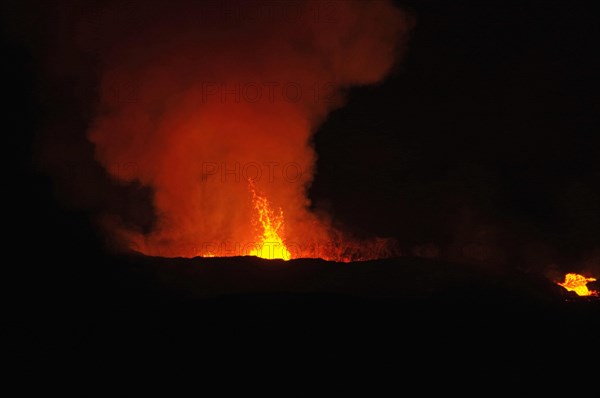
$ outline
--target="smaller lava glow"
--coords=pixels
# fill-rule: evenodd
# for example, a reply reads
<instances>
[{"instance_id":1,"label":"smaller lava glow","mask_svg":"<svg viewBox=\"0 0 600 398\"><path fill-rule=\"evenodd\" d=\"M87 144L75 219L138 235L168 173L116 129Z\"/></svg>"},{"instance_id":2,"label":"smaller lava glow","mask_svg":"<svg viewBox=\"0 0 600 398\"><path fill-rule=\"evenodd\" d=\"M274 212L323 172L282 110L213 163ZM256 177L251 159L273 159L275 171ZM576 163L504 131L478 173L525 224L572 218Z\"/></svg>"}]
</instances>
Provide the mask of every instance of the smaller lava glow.
<instances>
[{"instance_id":1,"label":"smaller lava glow","mask_svg":"<svg viewBox=\"0 0 600 398\"><path fill-rule=\"evenodd\" d=\"M574 291L577 295L582 296L598 296L598 292L593 290L589 290L587 286L587 282L592 282L596 281L596 278L589 277L585 277L581 275L573 273L569 273L565 275L565 280L563 283L557 282L557 284L563 287L569 291Z\"/></svg>"}]
</instances>

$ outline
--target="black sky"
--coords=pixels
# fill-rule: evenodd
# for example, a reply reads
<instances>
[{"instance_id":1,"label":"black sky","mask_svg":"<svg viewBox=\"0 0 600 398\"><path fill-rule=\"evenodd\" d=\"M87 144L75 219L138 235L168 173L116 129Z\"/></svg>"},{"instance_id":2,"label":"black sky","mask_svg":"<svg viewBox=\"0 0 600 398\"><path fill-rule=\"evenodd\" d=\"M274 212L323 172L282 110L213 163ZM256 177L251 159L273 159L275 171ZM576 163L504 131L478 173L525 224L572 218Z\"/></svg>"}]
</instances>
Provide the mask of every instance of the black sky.
<instances>
[{"instance_id":1,"label":"black sky","mask_svg":"<svg viewBox=\"0 0 600 398\"><path fill-rule=\"evenodd\" d=\"M402 5L414 13L416 20L408 52L391 78L379 86L352 90L347 106L334 113L316 135L316 147L320 157L313 193L317 204L321 199L344 221L368 231L398 237L408 253L419 245L432 243L448 256L462 256L469 245L480 245L500 262L543 262L580 261L600 246L600 139L598 135L598 72L599 68L597 12L585 1L400 1Z\"/></svg>"}]
</instances>

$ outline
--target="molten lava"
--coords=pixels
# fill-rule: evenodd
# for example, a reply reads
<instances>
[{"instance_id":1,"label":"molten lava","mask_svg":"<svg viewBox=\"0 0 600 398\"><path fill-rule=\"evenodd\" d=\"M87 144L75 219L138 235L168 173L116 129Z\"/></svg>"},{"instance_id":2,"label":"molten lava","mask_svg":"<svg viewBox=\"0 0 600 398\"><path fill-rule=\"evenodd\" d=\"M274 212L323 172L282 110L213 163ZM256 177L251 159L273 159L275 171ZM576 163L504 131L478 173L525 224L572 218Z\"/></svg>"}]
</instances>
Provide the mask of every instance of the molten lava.
<instances>
[{"instance_id":1,"label":"molten lava","mask_svg":"<svg viewBox=\"0 0 600 398\"><path fill-rule=\"evenodd\" d=\"M594 290L589 290L587 286L587 282L593 282L597 279L590 277L585 277L581 275L574 273L569 273L565 275L565 281L562 283L558 282L557 284L563 287L569 291L574 291L577 295L582 296L598 296L598 292Z\"/></svg>"},{"instance_id":2,"label":"molten lava","mask_svg":"<svg viewBox=\"0 0 600 398\"><path fill-rule=\"evenodd\" d=\"M278 211L273 210L267 198L256 190L252 179L249 179L249 189L252 195L252 203L257 213L258 218L257 223L262 230L262 233L256 243L255 248L248 254L267 259L281 259L288 260L292 257L279 234L283 234L284 220L283 212L280 208Z\"/></svg>"}]
</instances>

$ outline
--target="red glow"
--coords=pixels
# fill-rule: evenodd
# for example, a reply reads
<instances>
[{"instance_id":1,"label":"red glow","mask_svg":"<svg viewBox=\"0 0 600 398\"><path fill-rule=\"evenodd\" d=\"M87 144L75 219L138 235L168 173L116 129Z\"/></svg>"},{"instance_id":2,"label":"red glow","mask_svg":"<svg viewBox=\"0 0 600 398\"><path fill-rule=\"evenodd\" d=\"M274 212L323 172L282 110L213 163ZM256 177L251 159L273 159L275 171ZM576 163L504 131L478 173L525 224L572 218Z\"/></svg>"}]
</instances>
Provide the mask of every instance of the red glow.
<instances>
[{"instance_id":1,"label":"red glow","mask_svg":"<svg viewBox=\"0 0 600 398\"><path fill-rule=\"evenodd\" d=\"M252 254L270 258L318 257L339 261L364 260L390 255L391 247L386 240L355 241L332 227L327 220L311 212L306 192L313 179L316 155L311 144L312 134L331 110L343 104L342 90L350 86L372 84L383 79L391 67L408 26L403 14L388 1L366 2L334 2L337 8L328 20L315 20L315 7L327 6L331 13L331 2L310 1L302 4L292 21L280 16L265 23L259 19L231 18L199 2L188 4L185 9L174 9L177 5L159 3L140 9L137 24L112 18L100 19L112 45L102 49L101 101L88 137L95 147L96 158L115 179L126 183L134 181L152 189L156 221L149 232L122 223L116 218L107 218L105 226L110 236L117 236L131 249L148 255L169 256L230 256ZM273 240L280 247L277 253L266 256L255 247ZM232 2L237 15L253 7L252 2ZM128 95L115 98L115 87L125 87ZM249 200L247 180L254 179ZM107 15L120 15L117 11L106 8Z\"/></svg>"}]
</instances>

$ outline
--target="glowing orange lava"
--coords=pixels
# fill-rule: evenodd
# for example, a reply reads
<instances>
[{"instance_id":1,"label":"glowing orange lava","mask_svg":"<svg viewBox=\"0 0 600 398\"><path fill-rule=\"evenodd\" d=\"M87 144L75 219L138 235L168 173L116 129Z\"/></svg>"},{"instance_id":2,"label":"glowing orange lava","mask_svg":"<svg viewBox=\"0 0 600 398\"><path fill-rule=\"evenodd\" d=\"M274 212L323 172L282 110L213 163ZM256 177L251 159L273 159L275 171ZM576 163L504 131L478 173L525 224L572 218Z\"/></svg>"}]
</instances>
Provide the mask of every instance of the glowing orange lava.
<instances>
[{"instance_id":1,"label":"glowing orange lava","mask_svg":"<svg viewBox=\"0 0 600 398\"><path fill-rule=\"evenodd\" d=\"M276 211L272 209L268 199L257 191L251 179L249 179L249 189L252 195L252 203L257 213L259 227L263 230L262 234L257 240L255 248L248 254L267 259L281 259L288 260L292 257L285 245L281 235L283 233L284 221L283 211L280 209Z\"/></svg>"},{"instance_id":2,"label":"glowing orange lava","mask_svg":"<svg viewBox=\"0 0 600 398\"><path fill-rule=\"evenodd\" d=\"M248 188L250 195L250 202L254 214L250 220L255 227L253 238L240 242L216 242L209 245L211 249L206 249L195 256L209 257L254 256L265 259L279 259L286 260L302 258L318 258L328 261L344 262L365 261L390 257L395 254L390 239L373 239L366 241L346 239L340 234L333 234L331 240L316 239L312 236L307 238L305 242L300 243L289 240L285 242L284 225L284 214L281 208L275 209L264 193L257 189L252 179L248 179ZM315 235L323 236L321 231L315 228Z\"/></svg>"},{"instance_id":3,"label":"glowing orange lava","mask_svg":"<svg viewBox=\"0 0 600 398\"><path fill-rule=\"evenodd\" d=\"M593 282L597 279L590 277L585 277L581 275L574 273L569 273L565 275L565 280L563 283L557 282L557 284L563 287L569 291L574 291L577 295L582 296L598 296L598 292L594 290L589 290L587 286L587 282Z\"/></svg>"}]
</instances>

